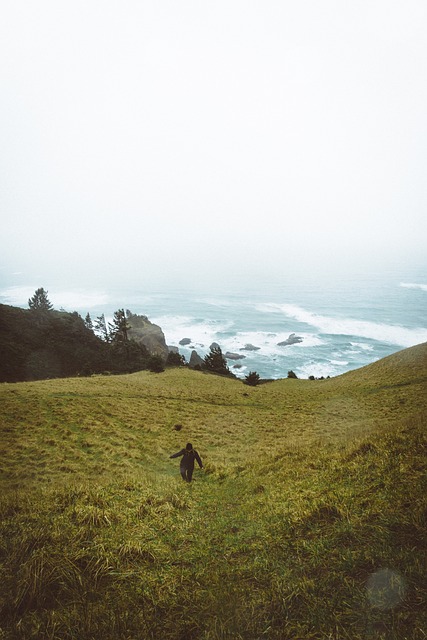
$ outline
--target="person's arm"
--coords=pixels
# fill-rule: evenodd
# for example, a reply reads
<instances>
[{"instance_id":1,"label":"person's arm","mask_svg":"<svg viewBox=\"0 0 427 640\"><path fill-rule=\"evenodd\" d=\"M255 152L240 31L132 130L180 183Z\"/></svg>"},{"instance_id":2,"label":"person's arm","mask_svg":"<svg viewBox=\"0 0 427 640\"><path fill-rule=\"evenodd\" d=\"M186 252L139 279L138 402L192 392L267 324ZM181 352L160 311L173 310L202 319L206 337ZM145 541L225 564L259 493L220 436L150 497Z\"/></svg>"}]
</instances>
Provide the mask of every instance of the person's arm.
<instances>
[{"instance_id":1,"label":"person's arm","mask_svg":"<svg viewBox=\"0 0 427 640\"><path fill-rule=\"evenodd\" d=\"M178 452L170 456L170 458L176 458L180 456L184 455L184 449L183 449Z\"/></svg>"},{"instance_id":2,"label":"person's arm","mask_svg":"<svg viewBox=\"0 0 427 640\"><path fill-rule=\"evenodd\" d=\"M203 465L200 457L197 451L194 451L195 457L198 463L200 468L203 468Z\"/></svg>"}]
</instances>

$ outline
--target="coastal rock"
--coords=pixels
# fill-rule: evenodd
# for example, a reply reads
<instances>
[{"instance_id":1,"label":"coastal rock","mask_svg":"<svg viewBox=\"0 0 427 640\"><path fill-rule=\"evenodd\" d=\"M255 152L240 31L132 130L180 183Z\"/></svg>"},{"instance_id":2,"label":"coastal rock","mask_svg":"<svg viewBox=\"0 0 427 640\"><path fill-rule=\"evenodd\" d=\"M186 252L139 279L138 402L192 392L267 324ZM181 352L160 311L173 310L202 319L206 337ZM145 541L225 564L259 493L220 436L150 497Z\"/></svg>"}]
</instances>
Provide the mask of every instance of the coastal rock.
<instances>
[{"instance_id":1,"label":"coastal rock","mask_svg":"<svg viewBox=\"0 0 427 640\"><path fill-rule=\"evenodd\" d=\"M185 346L190 344L192 342L190 338L184 338L180 340L179 343L181 346Z\"/></svg>"},{"instance_id":2,"label":"coastal rock","mask_svg":"<svg viewBox=\"0 0 427 640\"><path fill-rule=\"evenodd\" d=\"M226 351L224 358L232 360L237 360L242 359L246 357L245 355L231 352Z\"/></svg>"},{"instance_id":3,"label":"coastal rock","mask_svg":"<svg viewBox=\"0 0 427 640\"><path fill-rule=\"evenodd\" d=\"M145 346L151 355L157 355L166 360L169 352L169 348L166 344L165 337L161 328L149 321L146 316L134 314L128 310L126 312L126 316L129 327L128 332L128 337Z\"/></svg>"},{"instance_id":4,"label":"coastal rock","mask_svg":"<svg viewBox=\"0 0 427 640\"><path fill-rule=\"evenodd\" d=\"M220 345L216 342L213 342L210 346L209 348L210 350L215 349L220 349Z\"/></svg>"},{"instance_id":5,"label":"coastal rock","mask_svg":"<svg viewBox=\"0 0 427 640\"><path fill-rule=\"evenodd\" d=\"M197 368L202 367L203 363L204 365L204 360L200 357L196 350L192 350L189 363L189 368Z\"/></svg>"},{"instance_id":6,"label":"coastal rock","mask_svg":"<svg viewBox=\"0 0 427 640\"><path fill-rule=\"evenodd\" d=\"M254 346L253 344L247 343L244 347L240 348L241 351L245 351L243 350L250 351L255 351L260 350L260 347Z\"/></svg>"},{"instance_id":7,"label":"coastal rock","mask_svg":"<svg viewBox=\"0 0 427 640\"><path fill-rule=\"evenodd\" d=\"M179 353L179 348L175 346L171 345L168 345L168 349L169 353Z\"/></svg>"},{"instance_id":8,"label":"coastal rock","mask_svg":"<svg viewBox=\"0 0 427 640\"><path fill-rule=\"evenodd\" d=\"M300 343L303 341L303 337L298 336L294 333L291 333L287 339L281 342L277 343L278 346L285 346Z\"/></svg>"}]
</instances>

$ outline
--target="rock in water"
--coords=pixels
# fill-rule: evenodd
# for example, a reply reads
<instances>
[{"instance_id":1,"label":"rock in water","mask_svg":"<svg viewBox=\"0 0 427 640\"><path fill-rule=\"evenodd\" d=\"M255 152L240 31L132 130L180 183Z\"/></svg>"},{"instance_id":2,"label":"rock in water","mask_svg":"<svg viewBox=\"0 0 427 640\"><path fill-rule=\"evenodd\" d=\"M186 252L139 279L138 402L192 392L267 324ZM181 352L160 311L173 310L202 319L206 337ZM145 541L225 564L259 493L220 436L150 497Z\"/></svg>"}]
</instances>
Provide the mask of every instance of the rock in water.
<instances>
[{"instance_id":1,"label":"rock in water","mask_svg":"<svg viewBox=\"0 0 427 640\"><path fill-rule=\"evenodd\" d=\"M226 351L225 356L223 356L227 359L236 360L242 359L246 357L245 355L231 352Z\"/></svg>"},{"instance_id":2,"label":"rock in water","mask_svg":"<svg viewBox=\"0 0 427 640\"><path fill-rule=\"evenodd\" d=\"M287 339L281 342L277 343L279 347L280 346L285 346L303 342L303 337L298 336L297 337L295 333L291 333Z\"/></svg>"},{"instance_id":3,"label":"rock in water","mask_svg":"<svg viewBox=\"0 0 427 640\"><path fill-rule=\"evenodd\" d=\"M239 349L242 351L244 350L249 351L255 351L260 350L260 347L254 346L253 344L248 343L243 347Z\"/></svg>"}]
</instances>

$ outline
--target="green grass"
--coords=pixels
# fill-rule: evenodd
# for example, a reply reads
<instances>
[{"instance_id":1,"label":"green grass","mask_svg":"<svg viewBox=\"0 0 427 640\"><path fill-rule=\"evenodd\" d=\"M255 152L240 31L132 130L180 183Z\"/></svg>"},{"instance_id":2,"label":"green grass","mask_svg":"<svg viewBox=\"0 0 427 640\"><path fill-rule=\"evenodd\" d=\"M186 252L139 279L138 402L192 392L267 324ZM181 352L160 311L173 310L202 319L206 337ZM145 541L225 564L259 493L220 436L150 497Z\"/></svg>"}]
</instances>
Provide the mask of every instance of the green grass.
<instances>
[{"instance_id":1,"label":"green grass","mask_svg":"<svg viewBox=\"0 0 427 640\"><path fill-rule=\"evenodd\" d=\"M427 637L426 531L427 527L426 420L427 345L420 345L338 378L322 381L282 380L252 388L233 380L186 370L169 370L159 375L146 372L124 376L57 380L1 385L0 568L0 639L171 639L178 640L261 639L421 639ZM205 470L196 470L192 486L181 482L177 461L168 457L191 440L203 458Z\"/></svg>"}]
</instances>

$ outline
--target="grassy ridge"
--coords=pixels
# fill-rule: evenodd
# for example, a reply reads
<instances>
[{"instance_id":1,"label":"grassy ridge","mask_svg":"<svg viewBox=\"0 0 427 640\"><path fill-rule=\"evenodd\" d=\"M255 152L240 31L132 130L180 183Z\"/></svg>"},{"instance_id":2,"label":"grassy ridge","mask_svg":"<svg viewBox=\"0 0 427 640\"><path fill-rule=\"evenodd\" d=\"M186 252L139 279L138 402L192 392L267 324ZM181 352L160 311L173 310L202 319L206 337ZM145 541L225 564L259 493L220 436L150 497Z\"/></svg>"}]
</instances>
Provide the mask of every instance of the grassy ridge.
<instances>
[{"instance_id":1,"label":"grassy ridge","mask_svg":"<svg viewBox=\"0 0 427 640\"><path fill-rule=\"evenodd\" d=\"M283 380L249 389L240 382L186 370L171 370L159 375L144 372L127 376L58 380L0 386L2 455L0 512L1 524L0 638L171 638L175 639L284 638L424 638L427 626L425 577L427 509L426 463L426 415L427 345L420 345L338 378L322 381ZM202 455L206 470L196 471L193 485L183 485L175 461L167 457L190 439Z\"/></svg>"}]
</instances>

